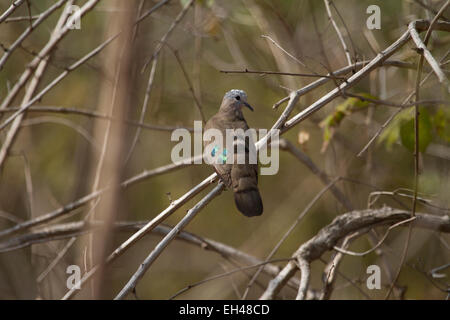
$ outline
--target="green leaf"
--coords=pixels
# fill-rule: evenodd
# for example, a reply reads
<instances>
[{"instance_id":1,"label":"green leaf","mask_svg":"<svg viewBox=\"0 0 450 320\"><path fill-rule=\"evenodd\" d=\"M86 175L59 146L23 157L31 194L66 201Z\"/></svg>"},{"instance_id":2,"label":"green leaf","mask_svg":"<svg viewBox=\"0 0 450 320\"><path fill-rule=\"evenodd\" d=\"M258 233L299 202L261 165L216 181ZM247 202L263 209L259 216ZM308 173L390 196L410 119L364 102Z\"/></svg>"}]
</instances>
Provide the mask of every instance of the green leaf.
<instances>
[{"instance_id":1,"label":"green leaf","mask_svg":"<svg viewBox=\"0 0 450 320\"><path fill-rule=\"evenodd\" d=\"M391 151L393 146L400 138L400 127L403 122L408 120L413 117L413 109L405 109L396 116L394 118L387 127L383 130L378 139L378 143L386 142L385 143L387 150Z\"/></svg>"},{"instance_id":2,"label":"green leaf","mask_svg":"<svg viewBox=\"0 0 450 320\"><path fill-rule=\"evenodd\" d=\"M332 136L332 131L331 133L330 126L329 128L328 126L324 128L324 137L323 135L324 141L329 142L329 140L330 140Z\"/></svg>"},{"instance_id":3,"label":"green leaf","mask_svg":"<svg viewBox=\"0 0 450 320\"><path fill-rule=\"evenodd\" d=\"M420 108L419 111L420 112L419 119L419 152L425 152L428 146L432 139L432 123L431 118L426 108ZM403 145L409 150L413 152L415 148L415 138L414 121L413 117L410 119L402 122L400 126L400 138Z\"/></svg>"},{"instance_id":4,"label":"green leaf","mask_svg":"<svg viewBox=\"0 0 450 320\"><path fill-rule=\"evenodd\" d=\"M445 141L450 143L450 113L448 109L447 108L443 108L441 107L435 114L433 118L433 120L434 126L439 137L443 139Z\"/></svg>"},{"instance_id":5,"label":"green leaf","mask_svg":"<svg viewBox=\"0 0 450 320\"><path fill-rule=\"evenodd\" d=\"M387 150L391 151L394 144L395 143L399 140L400 136L400 127L398 124L397 126L393 126L388 128L384 130L380 136L379 141L380 142L385 141Z\"/></svg>"},{"instance_id":6,"label":"green leaf","mask_svg":"<svg viewBox=\"0 0 450 320\"><path fill-rule=\"evenodd\" d=\"M356 111L360 111L357 109L362 109L368 106L370 102L359 99L360 98L350 97L336 107L333 113L329 115L324 119L320 122L319 126L324 129L324 137L323 135L324 142L322 150L324 150L333 136L334 131L340 124L346 116ZM357 95L364 97L373 99L377 99L377 98L367 93L360 93Z\"/></svg>"}]
</instances>

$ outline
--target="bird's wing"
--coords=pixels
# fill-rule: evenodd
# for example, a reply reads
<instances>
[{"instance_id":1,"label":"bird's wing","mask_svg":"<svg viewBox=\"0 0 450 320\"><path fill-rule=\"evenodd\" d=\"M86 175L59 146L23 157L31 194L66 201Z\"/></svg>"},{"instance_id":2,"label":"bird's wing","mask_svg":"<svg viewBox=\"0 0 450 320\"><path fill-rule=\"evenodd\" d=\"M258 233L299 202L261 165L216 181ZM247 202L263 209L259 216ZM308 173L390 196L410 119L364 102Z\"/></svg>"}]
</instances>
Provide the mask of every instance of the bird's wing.
<instances>
[{"instance_id":1,"label":"bird's wing","mask_svg":"<svg viewBox=\"0 0 450 320\"><path fill-rule=\"evenodd\" d=\"M245 151L246 155L245 158L246 164L237 164L237 149L235 149L235 161L233 166L231 170L231 176L233 188L234 192L235 191L248 188L257 188L258 178L258 164L249 164L249 154L251 146L249 138L242 142L245 144ZM249 129L247 122L243 119L240 121L235 121L233 125L234 129L241 128L245 131ZM251 186L246 182L250 182L251 179ZM242 178L251 178L249 179L240 179ZM254 141L251 142L254 143Z\"/></svg>"},{"instance_id":2,"label":"bird's wing","mask_svg":"<svg viewBox=\"0 0 450 320\"><path fill-rule=\"evenodd\" d=\"M213 166L216 172L220 177L224 183L227 187L227 188L231 188L232 186L231 175L232 164L214 164ZM218 127L218 123L221 119L216 119L216 116L213 116L206 124L204 128L206 130L205 131L211 128L217 128ZM224 138L226 137L225 130L225 129L220 128L222 129L218 129L221 131ZM204 147L206 147L211 142L204 142ZM224 144L225 146L225 142L224 140Z\"/></svg>"}]
</instances>

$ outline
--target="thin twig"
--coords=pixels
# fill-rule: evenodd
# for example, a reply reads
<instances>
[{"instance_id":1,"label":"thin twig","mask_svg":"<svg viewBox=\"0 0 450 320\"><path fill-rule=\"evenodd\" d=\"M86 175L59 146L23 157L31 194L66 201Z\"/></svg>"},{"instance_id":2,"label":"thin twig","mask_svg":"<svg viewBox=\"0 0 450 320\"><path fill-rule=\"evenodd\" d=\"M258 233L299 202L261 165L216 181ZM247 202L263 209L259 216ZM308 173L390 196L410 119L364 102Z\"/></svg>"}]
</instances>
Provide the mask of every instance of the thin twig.
<instances>
[{"instance_id":1,"label":"thin twig","mask_svg":"<svg viewBox=\"0 0 450 320\"><path fill-rule=\"evenodd\" d=\"M203 124L207 123L206 122L206 119L204 115L203 108L194 91L194 89L192 83L186 70L178 53L178 51L173 48L167 43L165 43L165 44L171 51L174 55L181 69L189 88L189 90L191 93L196 105L202 119Z\"/></svg>"},{"instance_id":2,"label":"thin twig","mask_svg":"<svg viewBox=\"0 0 450 320\"><path fill-rule=\"evenodd\" d=\"M297 76L302 77L323 78L324 78L344 80L347 78L328 75L313 74L299 73L282 72L270 71L262 71L250 70L247 69L243 70L220 70L221 73L232 74L251 74L270 75L268 74L278 75Z\"/></svg>"},{"instance_id":3,"label":"thin twig","mask_svg":"<svg viewBox=\"0 0 450 320\"><path fill-rule=\"evenodd\" d=\"M174 130L182 128L192 132L195 130L190 127L178 126L160 125L156 125L139 122L131 120L114 118L114 117L88 109L83 109L67 107L53 106L32 106L27 109L28 114L30 112L40 113L45 112L51 113L66 114L71 114L101 119L109 121L122 121L127 124L131 126L140 127L144 129L150 130L170 132ZM16 111L20 109L20 107L11 107L3 110L0 110L0 114L8 113Z\"/></svg>"},{"instance_id":4,"label":"thin twig","mask_svg":"<svg viewBox=\"0 0 450 320\"><path fill-rule=\"evenodd\" d=\"M417 100L413 102L405 103L397 103L386 100L374 99L367 97L365 97L361 95L349 93L346 92L345 95L349 97L352 97L357 98L362 101L365 101L370 102L377 105L383 105L388 106L405 109L406 108L414 106L423 105L450 105L450 101L440 100Z\"/></svg>"},{"instance_id":5,"label":"thin twig","mask_svg":"<svg viewBox=\"0 0 450 320\"><path fill-rule=\"evenodd\" d=\"M34 15L30 17L28 16L20 16L7 18L4 22L7 23L11 22L15 22L28 21L31 17L31 20L35 20L39 19L40 15Z\"/></svg>"},{"instance_id":6,"label":"thin twig","mask_svg":"<svg viewBox=\"0 0 450 320\"><path fill-rule=\"evenodd\" d=\"M348 65L352 65L352 61L349 50L348 49L346 44L337 24L333 18L330 8L330 0L324 0L324 2L328 17L330 20L335 30L342 45L344 52L345 55L347 59L347 63Z\"/></svg>"},{"instance_id":7,"label":"thin twig","mask_svg":"<svg viewBox=\"0 0 450 320\"><path fill-rule=\"evenodd\" d=\"M186 287L180 290L169 298L169 300L172 300L177 297L189 290L193 288L208 282L229 276L229 275L246 270L249 270L258 267L263 267L269 263L283 262L292 260L295 258L282 258L280 259L266 260L266 261L256 264L249 266L242 267L234 269L230 271L210 277L189 285Z\"/></svg>"},{"instance_id":8,"label":"thin twig","mask_svg":"<svg viewBox=\"0 0 450 320\"><path fill-rule=\"evenodd\" d=\"M261 35L261 37L266 39L268 40L284 53L292 59L304 67L308 68L304 63L297 58L295 57L287 51L274 40L269 36L267 35Z\"/></svg>"},{"instance_id":9,"label":"thin twig","mask_svg":"<svg viewBox=\"0 0 450 320\"><path fill-rule=\"evenodd\" d=\"M395 228L406 223L413 222L416 218L417 217L412 217L410 218L402 221L390 226L384 235L375 246L368 250L360 253L356 252L354 252L335 246L334 249L335 250L339 252L347 255L356 256L364 256L374 251L381 246L387 237L390 231Z\"/></svg>"},{"instance_id":10,"label":"thin twig","mask_svg":"<svg viewBox=\"0 0 450 320\"><path fill-rule=\"evenodd\" d=\"M45 123L51 123L60 124L68 127L72 129L79 134L90 144L91 144L96 152L100 152L100 149L94 138L92 137L90 133L81 126L76 124L69 120L58 117L43 116L41 117L35 117L31 119L23 120L21 126L22 127L37 125Z\"/></svg>"}]
</instances>

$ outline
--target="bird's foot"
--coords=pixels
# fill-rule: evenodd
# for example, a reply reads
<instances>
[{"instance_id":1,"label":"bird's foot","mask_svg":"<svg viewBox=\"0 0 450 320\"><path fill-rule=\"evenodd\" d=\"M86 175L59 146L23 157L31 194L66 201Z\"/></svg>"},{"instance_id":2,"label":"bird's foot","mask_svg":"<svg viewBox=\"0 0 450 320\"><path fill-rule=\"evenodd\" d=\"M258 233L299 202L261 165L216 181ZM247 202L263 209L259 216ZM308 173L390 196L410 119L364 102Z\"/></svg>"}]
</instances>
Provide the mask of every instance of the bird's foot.
<instances>
[{"instance_id":1,"label":"bird's foot","mask_svg":"<svg viewBox=\"0 0 450 320\"><path fill-rule=\"evenodd\" d=\"M224 184L225 186L225 182L222 177L219 176L217 181L217 185L222 184ZM211 182L213 182L212 180Z\"/></svg>"}]
</instances>

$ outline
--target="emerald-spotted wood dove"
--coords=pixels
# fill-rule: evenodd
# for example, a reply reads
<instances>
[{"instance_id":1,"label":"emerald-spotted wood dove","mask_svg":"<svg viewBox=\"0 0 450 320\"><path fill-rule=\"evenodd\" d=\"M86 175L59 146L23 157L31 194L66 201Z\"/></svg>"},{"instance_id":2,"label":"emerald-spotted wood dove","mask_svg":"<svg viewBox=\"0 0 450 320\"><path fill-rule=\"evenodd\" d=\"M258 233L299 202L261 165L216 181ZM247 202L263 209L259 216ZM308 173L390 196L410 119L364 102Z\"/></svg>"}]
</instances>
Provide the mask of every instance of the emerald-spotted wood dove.
<instances>
[{"instance_id":1,"label":"emerald-spotted wood dove","mask_svg":"<svg viewBox=\"0 0 450 320\"><path fill-rule=\"evenodd\" d=\"M217 129L222 133L223 141L223 146L214 146L211 154L213 158L220 149L219 156L220 161L213 163L214 169L227 187L233 191L235 203L239 211L248 217L261 215L263 211L263 205L257 185L258 181L258 166L256 161L250 161L249 150L256 152L253 143L241 136L234 136L233 146L234 150L234 157L231 164L225 161L230 153L224 146L228 145L226 139L226 129L243 129L244 132L249 128L246 121L243 116L242 107L245 106L253 111L253 109L247 102L247 96L244 91L233 89L225 94L218 113L211 117L205 126L205 131L209 129ZM241 165L237 160L238 153L236 148L239 143L245 143L245 162ZM209 145L210 141L204 141L205 146Z\"/></svg>"}]
</instances>

